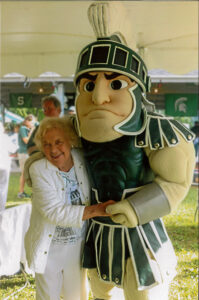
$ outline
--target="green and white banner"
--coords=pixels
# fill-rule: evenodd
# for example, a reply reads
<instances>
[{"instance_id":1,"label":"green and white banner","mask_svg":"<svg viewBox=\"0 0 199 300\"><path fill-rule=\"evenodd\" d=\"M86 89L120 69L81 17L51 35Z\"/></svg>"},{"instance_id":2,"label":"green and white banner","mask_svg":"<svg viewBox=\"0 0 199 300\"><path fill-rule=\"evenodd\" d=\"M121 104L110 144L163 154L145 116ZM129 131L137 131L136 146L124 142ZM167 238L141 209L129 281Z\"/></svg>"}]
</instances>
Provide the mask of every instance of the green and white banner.
<instances>
[{"instance_id":1,"label":"green and white banner","mask_svg":"<svg viewBox=\"0 0 199 300\"><path fill-rule=\"evenodd\" d=\"M171 116L197 116L198 110L198 95L196 94L166 94L165 99L166 100L165 105L165 111L166 115Z\"/></svg>"},{"instance_id":2,"label":"green and white banner","mask_svg":"<svg viewBox=\"0 0 199 300\"><path fill-rule=\"evenodd\" d=\"M27 107L29 108L32 107L32 94L30 93L10 93L9 97L10 107L20 108Z\"/></svg>"}]
</instances>

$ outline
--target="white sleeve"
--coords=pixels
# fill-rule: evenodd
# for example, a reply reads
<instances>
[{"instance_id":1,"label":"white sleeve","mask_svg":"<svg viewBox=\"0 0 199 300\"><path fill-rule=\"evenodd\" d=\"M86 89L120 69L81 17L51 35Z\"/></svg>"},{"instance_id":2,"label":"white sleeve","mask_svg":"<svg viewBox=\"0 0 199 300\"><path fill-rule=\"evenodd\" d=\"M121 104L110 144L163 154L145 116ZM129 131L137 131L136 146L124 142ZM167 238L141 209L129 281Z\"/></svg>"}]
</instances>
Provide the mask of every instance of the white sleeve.
<instances>
[{"instance_id":1,"label":"white sleeve","mask_svg":"<svg viewBox=\"0 0 199 300\"><path fill-rule=\"evenodd\" d=\"M46 221L52 224L58 225L66 227L82 227L84 223L82 220L84 210L84 206L76 205L67 205L64 200L64 191L59 191L59 187L57 187L51 172L50 170L43 170L38 166L38 162L32 164L29 170L32 182L32 187L33 195L32 200L33 204Z\"/></svg>"}]
</instances>

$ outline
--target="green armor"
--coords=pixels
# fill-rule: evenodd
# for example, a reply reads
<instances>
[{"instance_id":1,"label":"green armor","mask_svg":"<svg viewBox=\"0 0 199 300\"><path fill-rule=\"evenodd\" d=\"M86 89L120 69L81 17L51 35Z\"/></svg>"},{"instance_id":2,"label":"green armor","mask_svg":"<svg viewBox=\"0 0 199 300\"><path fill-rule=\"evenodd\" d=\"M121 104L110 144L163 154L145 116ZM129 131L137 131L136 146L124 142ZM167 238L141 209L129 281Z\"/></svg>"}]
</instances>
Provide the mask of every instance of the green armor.
<instances>
[{"instance_id":1,"label":"green armor","mask_svg":"<svg viewBox=\"0 0 199 300\"><path fill-rule=\"evenodd\" d=\"M145 173L149 173L148 159L146 157L143 149L135 147L135 137L124 136L114 141L103 143L93 143L82 139L82 144L85 151L85 157L87 162L93 188L98 190L98 194L99 202L104 202L110 199L114 199L116 201L121 201L123 190L140 186L146 183L146 178L148 178ZM97 203L94 199L92 204Z\"/></svg>"},{"instance_id":2,"label":"green armor","mask_svg":"<svg viewBox=\"0 0 199 300\"><path fill-rule=\"evenodd\" d=\"M146 183L146 178L152 178L152 174L149 169L148 162L143 150L135 147L135 137L124 136L114 141L107 143L92 143L82 139L82 143L87 163L93 190L92 199L92 204L99 202L104 202L110 199L117 201L121 200L125 190L131 190ZM154 279L147 261L147 257L140 241L137 229L128 228L127 232L120 226L107 217L96 217L94 222L92 234L89 235L85 246L84 255L84 267L96 267L98 264L98 271L102 279L106 281L112 281L118 285L122 285L124 273L123 267L124 261L130 256L129 252L129 248L126 236L136 241L132 245L137 248L140 252L134 251L136 256L142 255L142 260L136 260L137 268L139 271L141 285L144 277L148 280L142 283L150 285L154 283ZM110 254L108 249L110 233L112 233L114 248L113 258L111 256L112 264L112 269L110 273L109 266ZM100 236L99 246L101 250L100 256L95 255L94 245L99 237ZM144 269L139 265L141 261L145 261L146 265ZM149 172L151 176L145 175Z\"/></svg>"},{"instance_id":3,"label":"green armor","mask_svg":"<svg viewBox=\"0 0 199 300\"><path fill-rule=\"evenodd\" d=\"M194 134L188 130L185 126L174 120L155 113L147 113L144 130L139 135L133 136L124 136L111 142L101 143L93 143L82 139L83 146L92 188L92 205L100 202L104 202L110 199L118 201L127 197L138 190L142 186L153 181L154 176L152 171L149 166L148 160L143 149L147 147L154 150L167 146L172 147L178 145L178 138L176 131L180 132L183 137L189 142L194 138ZM85 245L83 261L83 266L87 268L97 268L100 278L105 281L112 282L119 286L123 286L123 281L125 269L125 262L128 257L131 257L135 272L137 276L138 289L142 290L156 284L156 279L150 264L150 260L148 250L149 248L155 258L162 248L170 242L163 223L161 219L157 219L136 227L131 229L114 222L108 217L97 217L91 220L91 221Z\"/></svg>"},{"instance_id":4,"label":"green armor","mask_svg":"<svg viewBox=\"0 0 199 300\"><path fill-rule=\"evenodd\" d=\"M158 219L139 227L133 228L128 228L115 223L108 217L97 217L91 221L84 250L83 266L87 268L93 268L97 267L99 276L105 281L112 282L122 287L124 275L124 267L125 261L128 257L133 255L135 264L134 267L138 275L138 286L151 286L156 282L150 265L146 247L142 245L146 243L150 244L154 251L158 251L161 246L159 241L162 237L163 242L168 240L162 222ZM133 190L152 180L153 176L152 172L149 167L147 159L144 153L143 149L135 147L135 137L124 136L114 141L107 143L93 143L83 140L82 141L83 146L93 191L92 198L92 204L99 202L104 202L110 199L118 201L122 199L124 191L128 193L132 194ZM158 238L154 233L152 227L158 228ZM141 232L145 232L143 236Z\"/></svg>"}]
</instances>

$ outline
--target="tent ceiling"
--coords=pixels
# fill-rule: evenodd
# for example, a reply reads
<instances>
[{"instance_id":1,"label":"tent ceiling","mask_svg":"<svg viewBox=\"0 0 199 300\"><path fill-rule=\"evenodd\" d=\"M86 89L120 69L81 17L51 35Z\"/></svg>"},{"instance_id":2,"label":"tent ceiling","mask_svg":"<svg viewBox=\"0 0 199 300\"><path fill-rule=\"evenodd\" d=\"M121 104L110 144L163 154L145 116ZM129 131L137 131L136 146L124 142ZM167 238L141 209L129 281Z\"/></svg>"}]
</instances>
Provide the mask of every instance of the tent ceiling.
<instances>
[{"instance_id":1,"label":"tent ceiling","mask_svg":"<svg viewBox=\"0 0 199 300\"><path fill-rule=\"evenodd\" d=\"M12 72L16 72L32 78L36 78L41 74L48 71L59 73L62 77L70 77L75 71L78 54L85 45L95 39L94 34L87 17L87 10L92 1L3 1L0 3L1 15L1 45L0 68L0 77ZM129 44L139 51L143 56L149 70L156 69L161 69L174 74L186 74L198 69L198 1L109 1L116 9L115 19L120 20L119 29L128 32L127 40Z\"/></svg>"}]
</instances>

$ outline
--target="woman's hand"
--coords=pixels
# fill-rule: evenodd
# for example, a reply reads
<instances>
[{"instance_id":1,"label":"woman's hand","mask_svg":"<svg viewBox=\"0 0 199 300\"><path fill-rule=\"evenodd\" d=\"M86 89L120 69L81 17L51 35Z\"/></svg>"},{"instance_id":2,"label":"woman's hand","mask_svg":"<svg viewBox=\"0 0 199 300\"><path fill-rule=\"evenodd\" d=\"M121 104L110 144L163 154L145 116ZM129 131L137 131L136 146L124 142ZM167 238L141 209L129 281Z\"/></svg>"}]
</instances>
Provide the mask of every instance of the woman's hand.
<instances>
[{"instance_id":1,"label":"woman's hand","mask_svg":"<svg viewBox=\"0 0 199 300\"><path fill-rule=\"evenodd\" d=\"M115 201L113 200L109 200L106 202L97 204L85 207L84 212L82 219L83 220L85 220L99 216L110 216L112 215L106 212L106 208L107 206L115 203Z\"/></svg>"}]
</instances>

